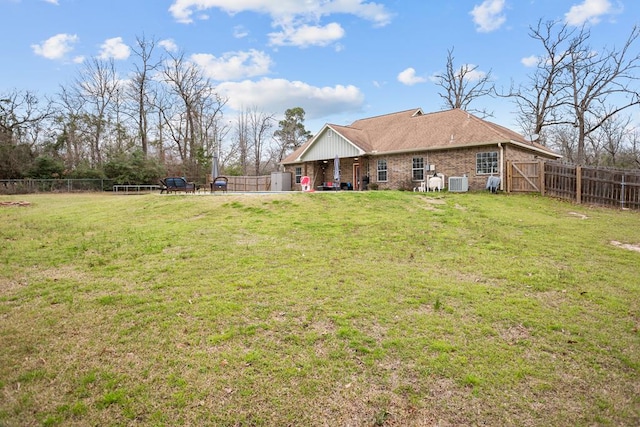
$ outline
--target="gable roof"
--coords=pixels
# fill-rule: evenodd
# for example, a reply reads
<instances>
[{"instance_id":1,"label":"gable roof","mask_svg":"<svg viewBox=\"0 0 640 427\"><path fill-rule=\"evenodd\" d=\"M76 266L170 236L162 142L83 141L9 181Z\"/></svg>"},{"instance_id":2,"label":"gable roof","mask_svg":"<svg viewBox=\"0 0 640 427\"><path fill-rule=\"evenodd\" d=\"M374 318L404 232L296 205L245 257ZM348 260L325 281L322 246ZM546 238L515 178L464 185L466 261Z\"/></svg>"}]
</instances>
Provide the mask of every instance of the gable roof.
<instances>
[{"instance_id":1,"label":"gable roof","mask_svg":"<svg viewBox=\"0 0 640 427\"><path fill-rule=\"evenodd\" d=\"M463 110L456 109L424 114L420 108L357 120L349 126L331 125L327 124L316 136L282 161L283 164L305 161L304 154L330 130L339 134L347 141L367 154L379 154L428 150L441 150L502 143L508 143L536 151L548 156L562 157L544 146L527 140L520 134L504 127L481 119Z\"/></svg>"}]
</instances>

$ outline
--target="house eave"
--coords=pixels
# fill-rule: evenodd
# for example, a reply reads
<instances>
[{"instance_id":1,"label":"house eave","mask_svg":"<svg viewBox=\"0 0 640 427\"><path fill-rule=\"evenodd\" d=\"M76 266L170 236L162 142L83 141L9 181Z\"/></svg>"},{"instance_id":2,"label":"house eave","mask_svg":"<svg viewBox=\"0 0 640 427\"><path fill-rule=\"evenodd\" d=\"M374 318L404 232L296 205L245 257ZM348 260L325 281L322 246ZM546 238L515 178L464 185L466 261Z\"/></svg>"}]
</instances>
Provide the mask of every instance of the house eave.
<instances>
[{"instance_id":1,"label":"house eave","mask_svg":"<svg viewBox=\"0 0 640 427\"><path fill-rule=\"evenodd\" d=\"M482 147L498 145L499 144L511 144L519 147L538 152L547 156L560 158L561 156L552 152L541 149L518 141L504 139L506 140L500 140L488 142L482 142L431 147L421 147L398 150L376 151L367 152L366 155L371 156L375 156L412 153L419 152L427 152L444 151L461 149Z\"/></svg>"},{"instance_id":2,"label":"house eave","mask_svg":"<svg viewBox=\"0 0 640 427\"><path fill-rule=\"evenodd\" d=\"M514 140L508 140L506 139L487 142L482 142L431 147L417 147L398 150L376 151L375 150L366 152L358 147L361 156L379 156L411 153L444 151L462 149L492 146L496 146L499 144L508 144L536 152L548 157L562 158L562 156L556 153L551 152L529 144ZM281 164L296 164L305 163L305 161L301 158L303 154L294 161Z\"/></svg>"}]
</instances>

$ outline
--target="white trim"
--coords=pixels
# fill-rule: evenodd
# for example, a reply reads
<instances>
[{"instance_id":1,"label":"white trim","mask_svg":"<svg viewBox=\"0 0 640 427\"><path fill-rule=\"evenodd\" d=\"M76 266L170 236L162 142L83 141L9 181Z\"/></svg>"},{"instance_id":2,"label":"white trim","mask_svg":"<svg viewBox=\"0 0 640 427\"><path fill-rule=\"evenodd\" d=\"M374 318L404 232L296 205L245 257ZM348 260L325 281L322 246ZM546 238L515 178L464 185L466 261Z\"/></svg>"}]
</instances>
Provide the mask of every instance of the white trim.
<instances>
[{"instance_id":1,"label":"white trim","mask_svg":"<svg viewBox=\"0 0 640 427\"><path fill-rule=\"evenodd\" d=\"M395 154L416 153L438 151L445 151L462 149L467 148L475 148L485 146L493 146L499 143L509 143L517 146L521 148L524 148L558 158L563 157L552 152L541 149L512 140L504 140L506 141L494 142L483 142L468 144L452 145L444 147L415 148L380 152L374 151L366 153L368 155L390 155Z\"/></svg>"},{"instance_id":2,"label":"white trim","mask_svg":"<svg viewBox=\"0 0 640 427\"><path fill-rule=\"evenodd\" d=\"M363 156L367 154L366 152L347 138L340 132L335 129L329 124L325 124L319 133L315 135L311 141L300 154L292 163L297 162L303 162L314 161L312 160L303 160L305 155L328 130L332 131L336 134L344 141L349 145L356 149L358 156Z\"/></svg>"}]
</instances>

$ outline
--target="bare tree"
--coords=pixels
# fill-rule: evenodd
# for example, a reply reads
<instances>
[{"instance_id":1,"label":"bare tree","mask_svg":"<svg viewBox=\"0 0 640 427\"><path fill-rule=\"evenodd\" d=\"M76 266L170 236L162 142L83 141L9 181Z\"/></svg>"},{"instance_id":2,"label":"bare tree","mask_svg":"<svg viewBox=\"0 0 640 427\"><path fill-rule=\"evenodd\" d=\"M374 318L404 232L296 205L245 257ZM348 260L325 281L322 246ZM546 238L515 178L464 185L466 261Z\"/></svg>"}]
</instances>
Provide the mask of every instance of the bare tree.
<instances>
[{"instance_id":1,"label":"bare tree","mask_svg":"<svg viewBox=\"0 0 640 427\"><path fill-rule=\"evenodd\" d=\"M83 100L73 95L66 87L62 86L61 91L58 96L60 107L59 106L60 113L55 122L60 129L58 131L59 135L58 138L63 146L65 167L70 170L74 169L81 163L81 159L88 155L88 151L85 152L86 145L84 141L88 133L83 129L84 104Z\"/></svg>"},{"instance_id":2,"label":"bare tree","mask_svg":"<svg viewBox=\"0 0 640 427\"><path fill-rule=\"evenodd\" d=\"M251 150L250 144L249 127L249 118L246 111L242 110L238 116L236 117L234 141L234 147L231 149L238 154L237 155L241 175L248 175L249 154Z\"/></svg>"},{"instance_id":3,"label":"bare tree","mask_svg":"<svg viewBox=\"0 0 640 427\"><path fill-rule=\"evenodd\" d=\"M250 143L253 150L254 170L254 175L260 175L262 171L261 167L263 163L263 156L268 144L271 139L271 130L274 124L275 118L274 114L267 114L258 110L258 108L254 106L252 109L247 111L248 119Z\"/></svg>"},{"instance_id":4,"label":"bare tree","mask_svg":"<svg viewBox=\"0 0 640 427\"><path fill-rule=\"evenodd\" d=\"M632 117L617 115L604 122L600 128L595 132L589 135L588 139L592 146L597 146L601 152L594 153L597 159L596 164L601 164L614 167L619 166L619 161L626 144L629 140L632 131L631 127Z\"/></svg>"},{"instance_id":5,"label":"bare tree","mask_svg":"<svg viewBox=\"0 0 640 427\"><path fill-rule=\"evenodd\" d=\"M13 91L8 93L0 95L0 141L8 143L27 142L23 140L27 133L28 128L35 126L44 120L52 116L53 112L52 105L49 101L43 106L40 102L39 98L33 92L27 91L23 92L17 91Z\"/></svg>"},{"instance_id":6,"label":"bare tree","mask_svg":"<svg viewBox=\"0 0 640 427\"><path fill-rule=\"evenodd\" d=\"M564 160L568 162L575 163L576 158L575 158L577 150L577 129L572 125L564 125L561 124L548 128L546 132L547 146L562 155Z\"/></svg>"},{"instance_id":7,"label":"bare tree","mask_svg":"<svg viewBox=\"0 0 640 427\"><path fill-rule=\"evenodd\" d=\"M131 151L137 144L136 132L129 132L132 130L129 126L129 114L127 114L126 105L125 87L119 84L115 90L112 103L110 108L112 113L109 118L108 127L109 135L107 143L108 152L106 156L113 155L117 156Z\"/></svg>"},{"instance_id":8,"label":"bare tree","mask_svg":"<svg viewBox=\"0 0 640 427\"><path fill-rule=\"evenodd\" d=\"M198 163L202 155L207 133L203 133L203 123L211 123L220 112L227 99L218 96L210 82L196 65L186 60L183 54L179 55L170 55L170 60L166 62L162 70L163 77L168 89L167 99L163 104L161 111L164 127L177 147L181 159L187 168L188 172L194 174L199 170Z\"/></svg>"},{"instance_id":9,"label":"bare tree","mask_svg":"<svg viewBox=\"0 0 640 427\"><path fill-rule=\"evenodd\" d=\"M466 64L462 65L457 69L454 64L453 49L448 50L448 52L445 72L434 76L437 85L445 91L438 94L444 100L446 108L455 109L460 109L476 113L484 117L493 115L485 109L471 109L469 104L484 96L491 95L494 91L494 85L492 81L491 71L485 73L478 70L478 66Z\"/></svg>"},{"instance_id":10,"label":"bare tree","mask_svg":"<svg viewBox=\"0 0 640 427\"><path fill-rule=\"evenodd\" d=\"M52 117L53 113L52 104L47 101L45 105L41 104L39 98L32 92L27 91L23 92L15 90L8 93L0 94L0 178L13 178L20 177L25 166L28 165L44 121Z\"/></svg>"},{"instance_id":11,"label":"bare tree","mask_svg":"<svg viewBox=\"0 0 640 427\"><path fill-rule=\"evenodd\" d=\"M153 39L148 40L143 36L136 38L136 46L132 50L139 59L140 63L134 64L135 70L131 78L128 89L128 93L130 97L134 102L135 108L135 117L138 129L137 133L140 140L140 145L143 155L146 157L148 153L149 137L149 114L153 104L152 83L153 83L152 74L158 67L162 60L162 58L155 60L153 57L156 41Z\"/></svg>"},{"instance_id":12,"label":"bare tree","mask_svg":"<svg viewBox=\"0 0 640 427\"><path fill-rule=\"evenodd\" d=\"M562 108L570 104L568 84L563 77L565 72L568 58L575 45L580 45L585 34L580 34L574 38L574 31L570 30L566 24L561 25L553 21L542 22L538 21L536 28L530 27L529 36L542 44L544 53L536 58L536 71L530 76L528 85L522 86L517 90L512 90L506 95L514 98L519 110L518 121L525 134L532 135L539 135L539 143L546 144L545 128L556 125L573 124L562 112ZM561 26L556 30L557 25Z\"/></svg>"},{"instance_id":13,"label":"bare tree","mask_svg":"<svg viewBox=\"0 0 640 427\"><path fill-rule=\"evenodd\" d=\"M543 24L539 22L537 28L531 28L530 36L543 44L544 54L539 56L536 71L531 77L529 85L509 94L515 98L520 110L519 119L526 133L543 135L541 142L549 143L545 130L553 127L570 125L576 129L576 148L575 161L582 165L587 159L587 151L585 145L591 135L612 117L624 110L640 103L640 98L637 87L638 77L637 71L640 64L640 54L630 52L640 33L639 27L634 27L622 48L618 50L605 48L598 51L587 45L591 34L586 27L570 30L567 25L556 21ZM596 141L592 139L592 147ZM551 132L554 136L559 133Z\"/></svg>"},{"instance_id":14,"label":"bare tree","mask_svg":"<svg viewBox=\"0 0 640 427\"><path fill-rule=\"evenodd\" d=\"M118 88L120 83L115 68L113 60L102 60L94 58L85 64L84 68L74 83L75 96L82 100L85 106L88 120L93 130L91 137L90 154L90 162L92 166L100 166L103 161L102 149L103 139L109 118L109 109L113 107L112 103L116 102Z\"/></svg>"},{"instance_id":15,"label":"bare tree","mask_svg":"<svg viewBox=\"0 0 640 427\"><path fill-rule=\"evenodd\" d=\"M640 128L635 128L629 135L629 147L628 154L630 167L638 169L640 166Z\"/></svg>"},{"instance_id":16,"label":"bare tree","mask_svg":"<svg viewBox=\"0 0 640 427\"><path fill-rule=\"evenodd\" d=\"M585 140L612 117L624 110L633 106L640 104L640 92L631 85L638 82L637 70L640 66L640 53L631 53L630 49L640 34L640 28L634 27L623 47L618 51L605 49L598 53L585 43L579 43L571 53L567 76L568 76L572 99L572 108L578 133L577 162L581 165L585 160ZM583 39L588 40L588 33Z\"/></svg>"},{"instance_id":17,"label":"bare tree","mask_svg":"<svg viewBox=\"0 0 640 427\"><path fill-rule=\"evenodd\" d=\"M201 100L200 109L197 115L197 121L199 128L199 136L201 140L201 146L204 154L208 159L214 154L220 154L220 144L229 130L229 126L224 124L223 120L224 118L223 109L228 101L227 97L222 97L212 89L208 96L204 96Z\"/></svg>"}]
</instances>

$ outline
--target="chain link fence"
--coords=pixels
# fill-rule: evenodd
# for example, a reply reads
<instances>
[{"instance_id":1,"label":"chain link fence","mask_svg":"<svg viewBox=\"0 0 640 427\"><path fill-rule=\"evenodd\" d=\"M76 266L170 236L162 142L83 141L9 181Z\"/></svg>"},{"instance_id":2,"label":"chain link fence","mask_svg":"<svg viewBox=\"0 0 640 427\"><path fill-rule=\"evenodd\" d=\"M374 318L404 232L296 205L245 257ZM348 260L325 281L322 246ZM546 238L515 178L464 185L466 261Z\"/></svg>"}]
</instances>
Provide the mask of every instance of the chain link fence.
<instances>
[{"instance_id":1,"label":"chain link fence","mask_svg":"<svg viewBox=\"0 0 640 427\"><path fill-rule=\"evenodd\" d=\"M47 193L63 193L86 192L97 192L112 191L115 184L115 180L105 179L4 179L0 181L0 194L12 194Z\"/></svg>"}]
</instances>

